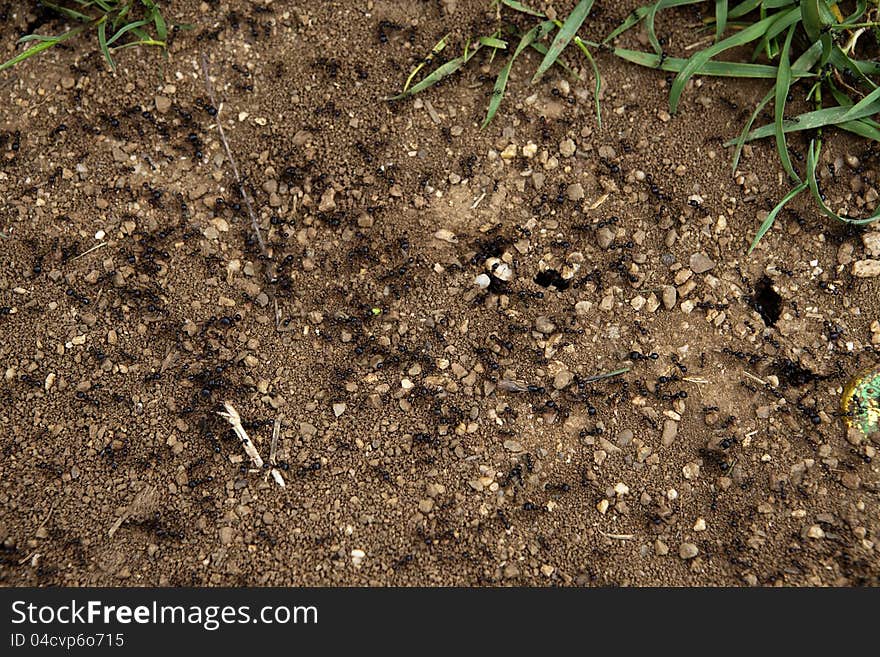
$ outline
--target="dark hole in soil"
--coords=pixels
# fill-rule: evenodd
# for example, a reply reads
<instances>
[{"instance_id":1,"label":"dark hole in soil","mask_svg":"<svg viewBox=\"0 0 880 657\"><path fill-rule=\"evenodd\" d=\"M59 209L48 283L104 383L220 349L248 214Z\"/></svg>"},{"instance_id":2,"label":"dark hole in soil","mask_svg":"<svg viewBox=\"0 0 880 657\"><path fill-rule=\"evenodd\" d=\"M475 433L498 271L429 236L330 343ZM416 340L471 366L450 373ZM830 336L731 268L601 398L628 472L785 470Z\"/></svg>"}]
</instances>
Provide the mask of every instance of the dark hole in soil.
<instances>
[{"instance_id":1,"label":"dark hole in soil","mask_svg":"<svg viewBox=\"0 0 880 657\"><path fill-rule=\"evenodd\" d=\"M754 293L751 299L751 307L759 313L766 326L774 326L778 320L781 314L782 298L773 288L771 279L764 275L756 285Z\"/></svg>"},{"instance_id":2,"label":"dark hole in soil","mask_svg":"<svg viewBox=\"0 0 880 657\"><path fill-rule=\"evenodd\" d=\"M554 269L548 269L538 273L534 278L534 282L543 287L555 286L557 290L562 291L568 289L570 282L562 278L562 277L558 271Z\"/></svg>"}]
</instances>

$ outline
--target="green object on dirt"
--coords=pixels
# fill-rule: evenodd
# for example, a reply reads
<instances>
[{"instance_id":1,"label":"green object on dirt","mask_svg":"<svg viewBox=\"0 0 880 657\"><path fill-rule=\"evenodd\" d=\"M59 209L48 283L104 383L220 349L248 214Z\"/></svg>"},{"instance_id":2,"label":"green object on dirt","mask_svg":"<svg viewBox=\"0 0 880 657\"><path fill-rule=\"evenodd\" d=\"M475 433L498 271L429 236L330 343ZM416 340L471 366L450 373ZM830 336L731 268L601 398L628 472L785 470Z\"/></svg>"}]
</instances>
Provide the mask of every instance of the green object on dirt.
<instances>
[{"instance_id":1,"label":"green object on dirt","mask_svg":"<svg viewBox=\"0 0 880 657\"><path fill-rule=\"evenodd\" d=\"M856 429L867 437L880 431L880 364L862 371L850 380L844 389L841 401L841 407L845 415L846 422L849 427Z\"/></svg>"},{"instance_id":2,"label":"green object on dirt","mask_svg":"<svg viewBox=\"0 0 880 657\"><path fill-rule=\"evenodd\" d=\"M675 113L688 83L696 74L735 77L764 77L768 66L774 71L774 85L759 103L738 136L724 145L735 146L732 169L736 171L744 144L773 136L780 162L792 186L759 229L749 249L750 253L772 226L780 211L797 196L807 192L823 215L849 224L860 225L880 220L880 211L868 209L864 216L851 216L837 207L829 206L816 178L824 128L834 127L873 141L880 141L880 125L872 118L880 112L880 69L869 43L880 28L876 2L840 3L836 0L742 0L730 6L724 0L656 0L633 11L603 42L607 44L643 22L653 52L611 50L617 55L641 65L676 72L669 94L670 111ZM714 32L684 48L695 51L687 59L673 60L664 53L655 29L655 20L660 12L690 5L704 5L708 17L714 5L714 17L704 18L705 30ZM800 171L790 153L792 134L807 131L807 158L799 157ZM774 121L753 129L754 122L772 100ZM794 101L806 101L809 108L794 116L786 115ZM743 61L743 46L751 46L751 61Z\"/></svg>"},{"instance_id":3,"label":"green object on dirt","mask_svg":"<svg viewBox=\"0 0 880 657\"><path fill-rule=\"evenodd\" d=\"M25 35L18 43L37 42L5 62L0 63L0 71L9 68L58 44L88 31L95 30L100 49L111 69L115 72L116 66L111 52L138 46L158 47L167 55L166 46L168 27L156 0L76 0L77 9L45 0L40 4L67 19L81 24L56 36L35 34Z\"/></svg>"}]
</instances>

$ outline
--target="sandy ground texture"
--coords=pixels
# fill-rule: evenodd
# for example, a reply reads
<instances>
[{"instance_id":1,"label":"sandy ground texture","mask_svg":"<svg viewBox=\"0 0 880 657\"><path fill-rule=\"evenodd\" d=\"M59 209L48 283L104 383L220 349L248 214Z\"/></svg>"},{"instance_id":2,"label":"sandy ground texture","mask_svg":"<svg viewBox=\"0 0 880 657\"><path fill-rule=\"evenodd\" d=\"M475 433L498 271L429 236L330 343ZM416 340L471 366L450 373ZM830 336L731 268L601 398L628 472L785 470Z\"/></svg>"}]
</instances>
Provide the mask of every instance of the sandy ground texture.
<instances>
[{"instance_id":1,"label":"sandy ground texture","mask_svg":"<svg viewBox=\"0 0 880 657\"><path fill-rule=\"evenodd\" d=\"M581 81L554 72L530 87L537 57L524 53L496 121L479 130L499 63L482 60L420 97L389 103L413 66L447 32L452 48L495 28L495 14L483 0L207 1L166 2L168 19L194 24L194 30L174 34L167 63L155 52L120 51L115 76L88 42L73 42L0 75L0 328L0 447L0 582L4 585L863 585L880 583L877 441L847 435L839 408L840 392L852 373L879 362L880 278L852 274L860 262L880 258L877 228L857 231L822 218L806 197L794 203L751 256L744 255L760 221L788 188L771 142L748 148L735 176L725 146L766 91L765 83L695 79L675 117L666 112L669 77L601 56L603 127L593 115L590 68L572 53ZM832 206L863 214L877 204L877 147L834 134L823 153L822 183ZM690 8L657 19L670 53L686 54L700 17ZM1 0L4 59L20 34L60 28ZM636 4L600 2L583 32L600 37L621 21ZM252 200L266 250L261 251L218 133L219 118ZM231 402L267 466L257 472L220 410ZM216 107L204 83L202 57L211 69ZM282 489L268 473L273 464L286 484ZM804 141L793 140L794 157L804 157ZM634 32L621 43L643 48ZM575 3L554 2L560 14Z\"/></svg>"}]
</instances>

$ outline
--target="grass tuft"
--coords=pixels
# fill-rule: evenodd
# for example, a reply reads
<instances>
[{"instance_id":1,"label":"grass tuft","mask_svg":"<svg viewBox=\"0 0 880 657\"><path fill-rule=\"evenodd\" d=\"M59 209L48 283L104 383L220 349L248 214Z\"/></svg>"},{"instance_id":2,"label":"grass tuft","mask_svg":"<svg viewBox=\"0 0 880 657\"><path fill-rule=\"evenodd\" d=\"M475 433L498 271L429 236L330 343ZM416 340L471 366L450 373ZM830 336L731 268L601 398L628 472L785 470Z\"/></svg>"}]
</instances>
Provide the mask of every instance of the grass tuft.
<instances>
[{"instance_id":1,"label":"grass tuft","mask_svg":"<svg viewBox=\"0 0 880 657\"><path fill-rule=\"evenodd\" d=\"M99 47L110 67L115 73L116 67L112 55L113 51L140 46L158 47L165 52L168 34L167 25L156 0L76 0L63 4L42 0L42 5L69 20L80 24L58 35L52 36L36 34L27 35L19 39L19 43L35 43L0 65L0 72L41 53L58 44L85 33L94 31Z\"/></svg>"},{"instance_id":2,"label":"grass tuft","mask_svg":"<svg viewBox=\"0 0 880 657\"><path fill-rule=\"evenodd\" d=\"M539 23L523 32L513 20L507 20L494 34L476 38L478 46L436 68L412 87L409 82L439 53L438 46L411 74L397 100L433 86L468 63L482 47L492 48L492 57L503 52L508 58L497 76L483 127L489 124L500 108L514 61L529 46L545 55L531 80L534 85L553 64L567 68L560 56L573 43L587 59L595 78L594 98L600 127L599 89L602 81L591 51L603 49L628 62L676 74L669 93L670 110L676 113L689 81L696 75L767 80L773 83L737 136L725 144L734 147L732 170L736 171L745 143L773 137L780 162L793 186L768 215L755 236L750 252L770 229L781 210L798 195L808 191L822 214L849 224L868 224L880 218L880 206L870 218L853 217L830 208L815 176L825 129L840 129L874 141L880 141L880 124L871 117L880 112L880 64L876 52L880 38L880 3L860 0L841 4L835 0L742 0L733 4L725 0L659 0L636 9L599 44L577 35L593 7L593 0L581 0L562 23L516 0L494 0L500 22L503 10ZM665 9L707 4L705 26L712 31L704 46L685 59L666 54L655 28L657 18ZM643 23L651 52L613 47L611 41ZM800 172L792 161L790 140L796 132L807 135L807 156ZM792 100L803 100L812 108L792 117L785 114ZM753 127L761 113L772 101L774 122ZM727 61L718 57L740 52L747 45L753 54ZM501 36L508 32L519 42L512 53ZM542 41L553 34L549 48Z\"/></svg>"},{"instance_id":3,"label":"grass tuft","mask_svg":"<svg viewBox=\"0 0 880 657\"><path fill-rule=\"evenodd\" d=\"M496 115L503 101L513 64L523 51L530 48L543 55L543 59L533 75L531 82L536 83L553 65L558 66L574 78L578 76L560 57L563 52L573 42L587 59L595 76L594 100L600 127L601 119L598 94L601 86L598 70L589 48L598 48L599 44L580 39L576 34L586 19L593 5L593 0L581 0L564 22L549 20L545 14L517 0L494 0L500 25L492 34L475 36L473 46L468 42L462 55L439 64L418 82L411 84L419 73L440 56L446 45L448 37L444 37L432 50L428 56L416 65L409 75L400 94L393 96L387 100L398 100L415 94L434 86L447 77L459 71L480 52L490 50L490 63L498 55L506 60L496 77L482 128L486 127ZM527 17L533 21L541 21L524 32L512 19L518 15ZM541 42L551 35L555 35L549 46ZM511 52L509 43L518 43ZM502 9L509 10L502 14Z\"/></svg>"},{"instance_id":4,"label":"grass tuft","mask_svg":"<svg viewBox=\"0 0 880 657\"><path fill-rule=\"evenodd\" d=\"M614 49L615 54L640 65L675 72L669 98L670 110L676 112L688 81L695 75L766 78L773 80L773 86L761 100L739 134L725 145L734 146L733 169L737 169L744 144L773 136L780 162L793 186L766 217L750 246L750 253L773 224L780 211L798 195L808 190L821 213L848 224L868 224L880 218L880 207L868 218L853 217L834 211L827 203L816 176L824 129L835 127L874 141L880 141L880 125L870 117L880 112L880 65L867 49L876 46L880 32L880 7L864 0L845 4L852 10L846 17L835 0L744 0L731 6L724 0L659 0L636 10L606 38L605 44L643 22L655 53ZM663 55L654 27L654 19L660 11L675 6L703 4L714 5L714 17L706 20L707 25L714 25L714 42L684 60ZM801 173L795 168L789 150L792 133L806 133L807 155ZM751 44L755 44L750 61L717 61L717 57ZM785 113L790 99L804 100L813 108L791 117ZM774 122L754 128L754 124L763 109L773 101Z\"/></svg>"}]
</instances>

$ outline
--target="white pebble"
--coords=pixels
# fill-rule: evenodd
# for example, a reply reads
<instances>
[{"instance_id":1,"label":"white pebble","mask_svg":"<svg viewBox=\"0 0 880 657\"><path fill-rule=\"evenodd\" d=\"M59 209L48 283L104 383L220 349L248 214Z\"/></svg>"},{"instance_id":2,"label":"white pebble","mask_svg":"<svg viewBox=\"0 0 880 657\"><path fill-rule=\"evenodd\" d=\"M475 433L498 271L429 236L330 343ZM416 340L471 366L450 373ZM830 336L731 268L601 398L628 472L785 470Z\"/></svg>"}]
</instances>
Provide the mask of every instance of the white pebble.
<instances>
[{"instance_id":1,"label":"white pebble","mask_svg":"<svg viewBox=\"0 0 880 657\"><path fill-rule=\"evenodd\" d=\"M481 289L485 289L489 287L491 280L489 276L485 274L479 274L475 279L475 284Z\"/></svg>"}]
</instances>

